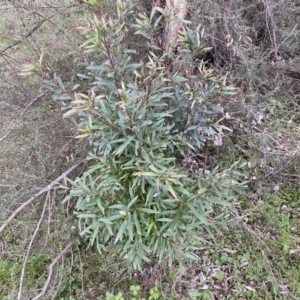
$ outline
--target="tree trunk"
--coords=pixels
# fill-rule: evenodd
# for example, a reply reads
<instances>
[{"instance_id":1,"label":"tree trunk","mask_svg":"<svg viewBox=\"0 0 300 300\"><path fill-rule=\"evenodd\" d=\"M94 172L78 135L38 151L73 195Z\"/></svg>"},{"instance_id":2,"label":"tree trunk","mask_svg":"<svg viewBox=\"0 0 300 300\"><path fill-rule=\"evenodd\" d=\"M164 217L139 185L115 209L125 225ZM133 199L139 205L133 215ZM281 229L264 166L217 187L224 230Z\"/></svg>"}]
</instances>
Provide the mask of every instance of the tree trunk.
<instances>
[{"instance_id":1,"label":"tree trunk","mask_svg":"<svg viewBox=\"0 0 300 300\"><path fill-rule=\"evenodd\" d=\"M166 22L163 34L163 49L167 52L172 51L176 46L178 42L178 35L179 31L183 25L182 20L184 20L186 16L188 11L187 4L187 0L170 0L166 2L165 10L166 12Z\"/></svg>"}]
</instances>

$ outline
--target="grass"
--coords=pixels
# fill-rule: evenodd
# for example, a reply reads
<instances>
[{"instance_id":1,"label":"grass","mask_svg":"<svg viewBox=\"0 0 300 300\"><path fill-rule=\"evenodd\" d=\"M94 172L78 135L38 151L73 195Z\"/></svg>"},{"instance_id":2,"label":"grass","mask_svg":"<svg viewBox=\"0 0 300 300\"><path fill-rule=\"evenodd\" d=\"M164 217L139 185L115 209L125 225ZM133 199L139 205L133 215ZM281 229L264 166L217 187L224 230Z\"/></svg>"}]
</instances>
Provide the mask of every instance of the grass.
<instances>
[{"instance_id":1,"label":"grass","mask_svg":"<svg viewBox=\"0 0 300 300\"><path fill-rule=\"evenodd\" d=\"M131 299L130 292L130 286L137 285L141 286L138 299L149 297L151 288L157 287L161 295L159 299L208 299L297 299L300 294L299 285L300 270L299 265L299 252L294 253L299 244L299 237L296 232L291 232L291 228L298 228L295 218L291 219L277 205L263 204L253 209L251 206L252 213L239 222L233 221L228 231L212 240L196 252L199 258L197 262L187 266L182 274L174 267L169 269L166 264L160 265L151 265L142 272L133 272L122 262L116 263L112 250L105 259L87 258L84 253L91 254L88 250L78 253L81 257L82 264L74 265L72 281L68 277L65 282L68 286L61 293L59 299L68 299L71 295L78 299L78 292L82 290L82 282L84 282L84 291L93 291L93 296L104 297L108 291L114 294L122 292L125 299ZM282 199L279 194L277 200Z\"/></svg>"},{"instance_id":2,"label":"grass","mask_svg":"<svg viewBox=\"0 0 300 300\"><path fill-rule=\"evenodd\" d=\"M290 170L291 177L287 180L287 175L279 173L275 180L271 177L264 181L253 184L241 198L239 217L228 221L228 230L213 238L207 237L207 243L197 250L198 261L187 266L183 273L179 272L176 266L168 267L166 261L161 265L151 263L141 272L135 271L123 261L117 258L112 248L102 257L98 257L91 249L87 249L83 240L78 240L69 253L65 255L56 268L48 291L43 299L69 300L74 299L115 299L119 292L126 299L217 299L221 300L250 299L278 299L287 300L300 298L300 237L299 233L300 219L299 159L296 158ZM45 58L55 71L72 85L75 79L74 75L81 70L87 57L77 50L80 41L74 30L87 12L67 16L62 12L52 19L56 26L49 22L29 40L14 48L0 59L0 76L5 79L0 82L0 124L2 129L0 139L7 134L0 143L0 196L0 218L2 223L14 209L59 175L77 160L86 154L85 146L74 141L72 127L69 122L61 120L60 105L53 102L47 93L31 105L31 100L44 91L36 78L26 79L17 76L20 64L39 56L39 51L44 48ZM45 281L50 263L55 257L76 234L73 217L60 203L61 197L54 191L47 203L46 197L41 197L13 221L0 236L0 298L5 300L16 299L25 254L46 201L47 206L45 215L27 261L22 298L26 300L35 296ZM289 97L283 96L278 98L276 105L270 105L266 114L270 136L258 135L252 146L246 141L227 140L223 149L212 153L212 162L222 159L221 165L239 158L247 162L256 157L256 165L245 169L245 173L249 178L267 175L271 168L281 167L282 161L277 155L270 156L264 165L264 157L254 150L263 145L270 145L271 137L281 138L284 148L280 149L275 144L271 150L290 153L297 147L299 130L293 121L300 119L296 97L292 106ZM0 25L1 39L0 48L5 47L27 30L19 29L20 20L15 7L4 12ZM272 189L280 184L277 193Z\"/></svg>"},{"instance_id":3,"label":"grass","mask_svg":"<svg viewBox=\"0 0 300 300\"><path fill-rule=\"evenodd\" d=\"M48 93L34 101L36 97L42 94L43 90L37 78L29 78L25 80L17 74L22 63L28 62L30 57L35 58L39 55L36 49L47 47L46 43L54 39L51 26L46 24L44 31L49 33L44 39L40 38L38 32L34 33L31 38L5 52L0 59L0 75L2 79L0 83L0 109L1 113L0 122L1 126L0 159L0 205L1 211L0 216L1 224L12 212L41 188L45 186L71 165L82 155L83 147L75 147L76 142L73 138L72 125L61 119L61 107L52 101ZM53 192L49 201L44 197L39 198L10 224L1 235L0 266L0 299L15 299L18 292L22 268L28 246L42 211L43 205L47 202L46 216L41 224L39 232L31 250L26 266L22 296L22 299L28 299L34 296L43 283L47 272L47 267L55 256L68 242L72 233L69 229L71 228L70 217L64 215L64 210L60 203L59 197ZM1 11L1 18L13 25L1 30L1 35L12 37L8 44L14 39L18 39L23 29L18 26L20 22L19 15L26 15L26 10L11 7ZM55 53L64 60L64 50L57 48ZM66 35L59 37L60 45L67 40ZM68 271L66 269L61 275L56 276L57 281L64 274ZM62 69L64 64L56 62ZM31 21L25 24L30 28ZM57 60L57 56L50 59ZM61 19L61 14L56 16ZM16 33L16 28L21 31ZM72 49L72 43L68 46Z\"/></svg>"},{"instance_id":4,"label":"grass","mask_svg":"<svg viewBox=\"0 0 300 300\"><path fill-rule=\"evenodd\" d=\"M68 299L72 296L76 299L104 299L107 292L116 295L121 292L125 299L131 299L130 286L141 286L138 299L150 297L150 289L157 287L160 294L159 299L275 299L298 299L300 294L299 283L300 272L299 261L299 235L297 231L299 227L299 221L290 210L294 206L299 207L299 194L298 190L287 199L284 190L271 200L272 194L268 195L264 203L257 205L249 203L249 198L244 198L243 218L230 222L228 231L216 237L196 252L199 258L197 262L186 267L185 271L181 273L174 267L168 269L167 262L160 265L151 264L142 272L134 272L123 262L117 260L112 249L103 260L91 255L89 250L79 250L75 256L78 260L73 266L71 276L67 278L62 286L58 299ZM282 210L282 203L290 203L287 209ZM82 290L89 291L82 297Z\"/></svg>"}]
</instances>

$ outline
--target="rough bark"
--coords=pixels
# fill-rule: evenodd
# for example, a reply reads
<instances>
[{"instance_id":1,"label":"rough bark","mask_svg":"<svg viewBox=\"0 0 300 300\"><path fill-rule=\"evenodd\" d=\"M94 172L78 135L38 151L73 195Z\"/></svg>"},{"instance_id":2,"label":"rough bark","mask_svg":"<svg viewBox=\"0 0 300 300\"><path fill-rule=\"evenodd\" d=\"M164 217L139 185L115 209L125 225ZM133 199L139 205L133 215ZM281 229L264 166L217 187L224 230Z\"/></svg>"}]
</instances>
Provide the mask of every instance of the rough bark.
<instances>
[{"instance_id":1,"label":"rough bark","mask_svg":"<svg viewBox=\"0 0 300 300\"><path fill-rule=\"evenodd\" d=\"M166 15L166 22L163 34L163 50L168 51L166 52L172 51L172 50L178 43L178 34L183 25L182 20L184 20L187 15L188 9L187 4L187 0L168 0L165 7Z\"/></svg>"}]
</instances>

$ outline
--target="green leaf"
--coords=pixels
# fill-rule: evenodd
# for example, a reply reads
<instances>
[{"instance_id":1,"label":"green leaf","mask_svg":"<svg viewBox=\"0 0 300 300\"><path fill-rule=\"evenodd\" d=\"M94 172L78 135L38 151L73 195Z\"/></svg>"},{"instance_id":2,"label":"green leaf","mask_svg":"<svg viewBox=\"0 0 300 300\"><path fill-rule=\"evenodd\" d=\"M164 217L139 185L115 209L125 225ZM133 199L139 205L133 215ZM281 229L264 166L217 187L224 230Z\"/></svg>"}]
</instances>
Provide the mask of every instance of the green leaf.
<instances>
[{"instance_id":1,"label":"green leaf","mask_svg":"<svg viewBox=\"0 0 300 300\"><path fill-rule=\"evenodd\" d=\"M123 218L123 216L119 214L117 215L113 215L106 218L110 221L113 221Z\"/></svg>"},{"instance_id":2,"label":"green leaf","mask_svg":"<svg viewBox=\"0 0 300 300\"><path fill-rule=\"evenodd\" d=\"M141 67L141 64L137 63L131 63L133 64L128 64L120 68L119 71L120 72L127 71L124 73L129 74L127 73L132 72L137 69Z\"/></svg>"},{"instance_id":3,"label":"green leaf","mask_svg":"<svg viewBox=\"0 0 300 300\"><path fill-rule=\"evenodd\" d=\"M96 199L96 203L99 208L101 209L102 213L104 213L104 206L103 208L101 200L98 196Z\"/></svg>"},{"instance_id":4,"label":"green leaf","mask_svg":"<svg viewBox=\"0 0 300 300\"><path fill-rule=\"evenodd\" d=\"M134 138L134 136L130 136L132 137L128 137L122 141L125 141L121 146L114 151L114 154L119 155L121 155L131 142Z\"/></svg>"},{"instance_id":5,"label":"green leaf","mask_svg":"<svg viewBox=\"0 0 300 300\"><path fill-rule=\"evenodd\" d=\"M85 79L91 79L91 77L87 75L78 73L79 74L75 74L79 77Z\"/></svg>"},{"instance_id":6,"label":"green leaf","mask_svg":"<svg viewBox=\"0 0 300 300\"><path fill-rule=\"evenodd\" d=\"M127 228L126 228L129 235L130 242L131 241L133 241L134 234L135 232L133 226L132 220L130 219L131 218L127 219Z\"/></svg>"},{"instance_id":7,"label":"green leaf","mask_svg":"<svg viewBox=\"0 0 300 300\"><path fill-rule=\"evenodd\" d=\"M151 214L156 214L160 212L157 211L152 209L146 208L138 208L138 212L139 211Z\"/></svg>"},{"instance_id":8,"label":"green leaf","mask_svg":"<svg viewBox=\"0 0 300 300\"><path fill-rule=\"evenodd\" d=\"M206 217L204 212L200 204L197 205L191 204L190 203L189 207L191 211L198 220L203 224L208 225Z\"/></svg>"},{"instance_id":9,"label":"green leaf","mask_svg":"<svg viewBox=\"0 0 300 300\"><path fill-rule=\"evenodd\" d=\"M120 239L120 242L122 242L123 237L125 230L126 232L127 224L127 220L125 220L121 225L118 231L118 233L114 242L115 245Z\"/></svg>"},{"instance_id":10,"label":"green leaf","mask_svg":"<svg viewBox=\"0 0 300 300\"><path fill-rule=\"evenodd\" d=\"M140 225L137 214L135 211L133 215L134 221L134 223L136 228L137 234L141 235L139 234L141 234L141 230Z\"/></svg>"},{"instance_id":11,"label":"green leaf","mask_svg":"<svg viewBox=\"0 0 300 300\"><path fill-rule=\"evenodd\" d=\"M133 198L128 205L127 207L128 211L134 203L136 203L139 197L137 196Z\"/></svg>"},{"instance_id":12,"label":"green leaf","mask_svg":"<svg viewBox=\"0 0 300 300\"><path fill-rule=\"evenodd\" d=\"M64 116L62 117L67 118L74 115L78 113L78 110L76 109L72 109L70 110L62 115Z\"/></svg>"},{"instance_id":13,"label":"green leaf","mask_svg":"<svg viewBox=\"0 0 300 300\"><path fill-rule=\"evenodd\" d=\"M89 213L81 213L77 215L77 217L82 218L94 218L98 215L90 213Z\"/></svg>"},{"instance_id":14,"label":"green leaf","mask_svg":"<svg viewBox=\"0 0 300 300\"><path fill-rule=\"evenodd\" d=\"M160 219L156 219L157 221L164 222L173 222L173 219L167 218L158 218Z\"/></svg>"},{"instance_id":15,"label":"green leaf","mask_svg":"<svg viewBox=\"0 0 300 300\"><path fill-rule=\"evenodd\" d=\"M178 83L187 81L189 79L179 76L173 76L171 80L175 83Z\"/></svg>"},{"instance_id":16,"label":"green leaf","mask_svg":"<svg viewBox=\"0 0 300 300\"><path fill-rule=\"evenodd\" d=\"M105 218L99 218L98 221L101 222L105 223L106 224L112 224L114 223Z\"/></svg>"},{"instance_id":17,"label":"green leaf","mask_svg":"<svg viewBox=\"0 0 300 300\"><path fill-rule=\"evenodd\" d=\"M217 271L215 275L213 276L218 280L223 281L224 277L224 275L222 271Z\"/></svg>"},{"instance_id":18,"label":"green leaf","mask_svg":"<svg viewBox=\"0 0 300 300\"><path fill-rule=\"evenodd\" d=\"M177 201L178 199L177 194L175 192L173 188L167 180L167 178L165 182L165 183L168 189L168 190Z\"/></svg>"},{"instance_id":19,"label":"green leaf","mask_svg":"<svg viewBox=\"0 0 300 300\"><path fill-rule=\"evenodd\" d=\"M54 75L54 78L62 89L65 89L61 79L59 76Z\"/></svg>"},{"instance_id":20,"label":"green leaf","mask_svg":"<svg viewBox=\"0 0 300 300\"><path fill-rule=\"evenodd\" d=\"M124 204L114 204L116 205L111 205L110 208L114 208L125 211L127 210L127 206Z\"/></svg>"},{"instance_id":21,"label":"green leaf","mask_svg":"<svg viewBox=\"0 0 300 300\"><path fill-rule=\"evenodd\" d=\"M53 96L53 100L68 100L72 99L69 95L63 94L61 95L55 95Z\"/></svg>"},{"instance_id":22,"label":"green leaf","mask_svg":"<svg viewBox=\"0 0 300 300\"><path fill-rule=\"evenodd\" d=\"M77 84L73 86L72 91L73 91L79 87L80 85L81 84Z\"/></svg>"},{"instance_id":23,"label":"green leaf","mask_svg":"<svg viewBox=\"0 0 300 300\"><path fill-rule=\"evenodd\" d=\"M98 237L99 231L100 226L99 223L96 223L94 226L93 230L93 234L91 238L91 245L93 245L97 237Z\"/></svg>"},{"instance_id":24,"label":"green leaf","mask_svg":"<svg viewBox=\"0 0 300 300\"><path fill-rule=\"evenodd\" d=\"M159 176L155 173L151 172L138 172L131 174L134 176L145 176L155 177Z\"/></svg>"},{"instance_id":25,"label":"green leaf","mask_svg":"<svg viewBox=\"0 0 300 300\"><path fill-rule=\"evenodd\" d=\"M191 260L198 261L198 260L197 256L191 253L187 252L185 252L184 254L183 252L183 257Z\"/></svg>"}]
</instances>

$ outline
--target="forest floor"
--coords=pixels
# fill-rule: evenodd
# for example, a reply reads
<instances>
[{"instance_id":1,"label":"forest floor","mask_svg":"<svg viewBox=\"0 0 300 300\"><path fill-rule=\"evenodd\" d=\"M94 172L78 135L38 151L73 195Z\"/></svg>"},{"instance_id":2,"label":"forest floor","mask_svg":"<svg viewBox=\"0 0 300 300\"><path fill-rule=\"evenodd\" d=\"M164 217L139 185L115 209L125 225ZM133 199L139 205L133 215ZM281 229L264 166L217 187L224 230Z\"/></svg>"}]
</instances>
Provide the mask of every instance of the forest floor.
<instances>
[{"instance_id":1,"label":"forest floor","mask_svg":"<svg viewBox=\"0 0 300 300\"><path fill-rule=\"evenodd\" d=\"M300 103L299 97L278 96L272 111L265 113L268 130L262 125L256 124L258 143L269 142L269 134L274 140L274 149L281 153L296 153L287 158L294 174L288 182L282 178L290 176L282 166L280 172L282 179L272 175L276 170L271 171L272 159L268 163L268 169L263 163L263 158L242 139L236 140L234 134L230 135L220 149L211 152L224 165L238 159L247 162L245 173L250 178L256 177L262 180L253 181L240 197L239 215L228 220L228 230L213 237L207 236L207 242L195 252L199 260L185 267L181 273L176 266L168 267L167 262L150 264L142 271L135 271L125 262L118 259L112 248L104 257L99 257L80 240L76 241L68 252L60 258L54 266L52 276L46 292L41 299L71 300L88 299L92 300L109 299L119 299L111 294L122 292L124 299L217 299L300 299L300 227L299 146L300 131L299 127L300 111L290 104L292 98L295 103ZM40 82L39 78L18 76L21 65L38 59L41 52L63 77L67 78L71 87L76 73L84 67L85 56L73 58L78 48L80 36L74 31L83 15L74 8L72 16L65 11L55 16L47 15L48 20L32 33L30 39L22 41L0 54L0 170L0 227L18 207L87 155L87 147L74 138L73 123L63 119L60 104L53 101L49 92ZM77 234L77 230L71 208L63 206L58 191L54 189L36 198L14 218L0 234L0 298L4 300L31 299L40 293L47 279L50 265ZM2 6L0 23L0 50L12 45L36 25L38 16L26 11L33 27L23 27L19 14L26 14L25 10ZM81 166L69 175L74 177L82 171L85 166ZM138 297L134 297L134 290L138 286ZM41 10L39 14L47 14Z\"/></svg>"}]
</instances>

